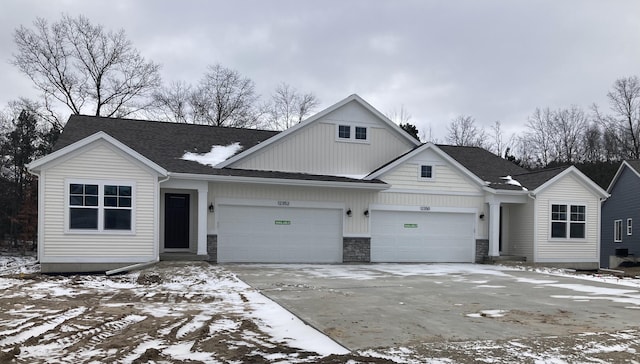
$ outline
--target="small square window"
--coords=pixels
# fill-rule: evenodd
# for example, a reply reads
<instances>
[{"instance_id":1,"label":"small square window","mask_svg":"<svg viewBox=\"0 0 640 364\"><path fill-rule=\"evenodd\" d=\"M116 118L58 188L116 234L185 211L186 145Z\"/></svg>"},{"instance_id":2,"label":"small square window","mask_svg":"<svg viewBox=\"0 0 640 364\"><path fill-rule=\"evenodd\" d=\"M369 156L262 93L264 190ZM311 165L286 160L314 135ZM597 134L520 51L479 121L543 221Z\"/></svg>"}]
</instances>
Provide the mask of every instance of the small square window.
<instances>
[{"instance_id":1,"label":"small square window","mask_svg":"<svg viewBox=\"0 0 640 364\"><path fill-rule=\"evenodd\" d=\"M432 179L433 177L433 167L430 165L422 165L420 168L420 177L426 179Z\"/></svg>"},{"instance_id":2,"label":"small square window","mask_svg":"<svg viewBox=\"0 0 640 364\"><path fill-rule=\"evenodd\" d=\"M367 128L365 127L355 127L355 139L360 140L367 140Z\"/></svg>"},{"instance_id":3,"label":"small square window","mask_svg":"<svg viewBox=\"0 0 640 364\"><path fill-rule=\"evenodd\" d=\"M349 139L351 138L350 133L350 126L346 125L339 125L338 130L338 137L342 139Z\"/></svg>"}]
</instances>

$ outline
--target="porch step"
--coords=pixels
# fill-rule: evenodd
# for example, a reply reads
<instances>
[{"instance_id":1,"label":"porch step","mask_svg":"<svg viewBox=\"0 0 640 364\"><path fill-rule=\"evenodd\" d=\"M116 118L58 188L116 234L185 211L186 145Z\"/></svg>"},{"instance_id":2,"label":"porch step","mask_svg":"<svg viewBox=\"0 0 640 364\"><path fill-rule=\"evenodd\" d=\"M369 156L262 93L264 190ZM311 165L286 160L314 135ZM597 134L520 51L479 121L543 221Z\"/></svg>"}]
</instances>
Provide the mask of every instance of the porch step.
<instances>
[{"instance_id":1,"label":"porch step","mask_svg":"<svg viewBox=\"0 0 640 364\"><path fill-rule=\"evenodd\" d=\"M193 253L183 252L173 252L169 253L160 253L160 261L206 261L210 260L209 255L198 255Z\"/></svg>"},{"instance_id":2,"label":"porch step","mask_svg":"<svg viewBox=\"0 0 640 364\"><path fill-rule=\"evenodd\" d=\"M505 263L526 262L526 257L524 256L508 255L502 255L500 256L485 256L483 260L484 265L485 264L496 264Z\"/></svg>"}]
</instances>

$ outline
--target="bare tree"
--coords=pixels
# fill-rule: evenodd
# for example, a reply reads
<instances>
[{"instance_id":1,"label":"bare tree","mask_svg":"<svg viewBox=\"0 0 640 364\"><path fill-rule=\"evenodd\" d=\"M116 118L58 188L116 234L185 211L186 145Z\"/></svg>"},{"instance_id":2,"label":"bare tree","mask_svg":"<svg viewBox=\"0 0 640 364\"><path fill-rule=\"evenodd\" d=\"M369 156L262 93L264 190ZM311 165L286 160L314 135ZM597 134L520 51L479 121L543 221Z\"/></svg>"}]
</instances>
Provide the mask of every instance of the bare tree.
<instances>
[{"instance_id":1,"label":"bare tree","mask_svg":"<svg viewBox=\"0 0 640 364\"><path fill-rule=\"evenodd\" d=\"M476 126L474 117L461 115L451 120L451 121L447 128L448 131L447 142L457 146L466 146L485 147L486 133L483 128Z\"/></svg>"},{"instance_id":2,"label":"bare tree","mask_svg":"<svg viewBox=\"0 0 640 364\"><path fill-rule=\"evenodd\" d=\"M608 137L613 137L617 139L617 143L623 150L622 158L629 158L640 159L640 80L637 76L633 76L625 78L621 78L615 81L613 88L607 95L610 103L610 108L614 115L602 115L595 106L594 109L595 117L608 132Z\"/></svg>"},{"instance_id":3,"label":"bare tree","mask_svg":"<svg viewBox=\"0 0 640 364\"><path fill-rule=\"evenodd\" d=\"M605 160L605 154L603 144L603 134L601 130L597 124L591 121L586 127L582 136L583 139L581 144L582 144L584 151L584 160L588 162L597 162Z\"/></svg>"},{"instance_id":4,"label":"bare tree","mask_svg":"<svg viewBox=\"0 0 640 364\"><path fill-rule=\"evenodd\" d=\"M545 166L556 158L552 137L553 114L549 108L542 110L537 107L534 113L528 119L526 125L527 130L520 138L519 143L521 152L526 152L526 155L523 155L523 160L526 160L528 165L532 166L536 165Z\"/></svg>"},{"instance_id":5,"label":"bare tree","mask_svg":"<svg viewBox=\"0 0 640 364\"><path fill-rule=\"evenodd\" d=\"M296 89L285 83L281 83L277 87L269 102L263 106L266 118L266 122L270 128L277 130L284 130L300 122L312 112L317 106L319 102L316 96L312 93L301 94Z\"/></svg>"},{"instance_id":6,"label":"bare tree","mask_svg":"<svg viewBox=\"0 0 640 364\"><path fill-rule=\"evenodd\" d=\"M588 120L583 110L574 105L567 109L558 109L553 114L550 137L554 144L555 152L558 161L570 164L584 160L583 151L583 136L588 124Z\"/></svg>"},{"instance_id":7,"label":"bare tree","mask_svg":"<svg viewBox=\"0 0 640 364\"><path fill-rule=\"evenodd\" d=\"M40 17L34 23L32 29L21 26L14 31L14 40L18 48L18 53L14 55L12 63L32 80L36 87L43 92L46 105L55 100L67 106L73 114L90 113L99 116L126 116L149 106L148 95L160 84L159 65L145 60L126 37L123 30L116 32L107 31L100 25L93 25L84 15L74 18L66 15L59 21L50 25Z\"/></svg>"},{"instance_id":8,"label":"bare tree","mask_svg":"<svg viewBox=\"0 0 640 364\"><path fill-rule=\"evenodd\" d=\"M394 122L399 125L402 124L406 124L410 122L412 118L412 116L405 107L403 103L398 111L396 108L386 114L387 118L388 118Z\"/></svg>"},{"instance_id":9,"label":"bare tree","mask_svg":"<svg viewBox=\"0 0 640 364\"><path fill-rule=\"evenodd\" d=\"M198 86L192 94L191 101L194 113L194 119L195 123L217 126L242 127L253 127L258 124L260 115L257 110L256 103L259 97L255 94L253 81L240 75L237 71L216 64L210 67Z\"/></svg>"},{"instance_id":10,"label":"bare tree","mask_svg":"<svg viewBox=\"0 0 640 364\"><path fill-rule=\"evenodd\" d=\"M193 122L193 111L191 103L193 96L192 91L192 87L184 82L180 81L171 83L168 87L163 86L153 93L154 107L153 114L159 118L168 121L180 123L186 123Z\"/></svg>"}]
</instances>

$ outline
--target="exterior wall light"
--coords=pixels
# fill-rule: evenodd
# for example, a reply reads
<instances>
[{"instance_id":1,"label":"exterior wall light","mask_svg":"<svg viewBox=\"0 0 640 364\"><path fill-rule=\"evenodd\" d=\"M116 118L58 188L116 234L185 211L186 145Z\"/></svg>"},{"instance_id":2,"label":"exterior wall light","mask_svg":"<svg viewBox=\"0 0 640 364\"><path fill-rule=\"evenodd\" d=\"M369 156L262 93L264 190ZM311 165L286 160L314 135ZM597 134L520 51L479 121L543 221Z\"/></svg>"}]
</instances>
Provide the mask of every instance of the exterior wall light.
<instances>
[{"instance_id":1,"label":"exterior wall light","mask_svg":"<svg viewBox=\"0 0 640 364\"><path fill-rule=\"evenodd\" d=\"M215 208L214 207L213 203L211 202L209 206L208 207L209 212L212 213L213 213Z\"/></svg>"},{"instance_id":2,"label":"exterior wall light","mask_svg":"<svg viewBox=\"0 0 640 364\"><path fill-rule=\"evenodd\" d=\"M369 217L369 210L368 209L364 211L364 215L365 217Z\"/></svg>"},{"instance_id":3,"label":"exterior wall light","mask_svg":"<svg viewBox=\"0 0 640 364\"><path fill-rule=\"evenodd\" d=\"M350 208L346 211L346 215L350 217L352 216L352 210Z\"/></svg>"},{"instance_id":4,"label":"exterior wall light","mask_svg":"<svg viewBox=\"0 0 640 364\"><path fill-rule=\"evenodd\" d=\"M479 215L479 217L482 221L484 219L485 215L482 211Z\"/></svg>"}]
</instances>

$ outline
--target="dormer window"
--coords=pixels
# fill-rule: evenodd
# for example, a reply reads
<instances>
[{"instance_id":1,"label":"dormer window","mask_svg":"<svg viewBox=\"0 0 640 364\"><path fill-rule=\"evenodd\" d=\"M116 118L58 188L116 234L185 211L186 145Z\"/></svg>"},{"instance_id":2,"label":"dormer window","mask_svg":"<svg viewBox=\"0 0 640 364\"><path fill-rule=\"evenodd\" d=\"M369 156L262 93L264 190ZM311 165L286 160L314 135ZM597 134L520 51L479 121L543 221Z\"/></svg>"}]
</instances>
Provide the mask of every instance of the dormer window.
<instances>
[{"instance_id":1,"label":"dormer window","mask_svg":"<svg viewBox=\"0 0 640 364\"><path fill-rule=\"evenodd\" d=\"M420 165L419 168L419 179L422 180L433 180L434 176L434 170L432 165Z\"/></svg>"},{"instance_id":2,"label":"dormer window","mask_svg":"<svg viewBox=\"0 0 640 364\"><path fill-rule=\"evenodd\" d=\"M368 127L343 124L337 124L337 132L336 136L338 141L354 142L365 143L369 143L369 138Z\"/></svg>"}]
</instances>

